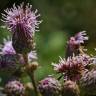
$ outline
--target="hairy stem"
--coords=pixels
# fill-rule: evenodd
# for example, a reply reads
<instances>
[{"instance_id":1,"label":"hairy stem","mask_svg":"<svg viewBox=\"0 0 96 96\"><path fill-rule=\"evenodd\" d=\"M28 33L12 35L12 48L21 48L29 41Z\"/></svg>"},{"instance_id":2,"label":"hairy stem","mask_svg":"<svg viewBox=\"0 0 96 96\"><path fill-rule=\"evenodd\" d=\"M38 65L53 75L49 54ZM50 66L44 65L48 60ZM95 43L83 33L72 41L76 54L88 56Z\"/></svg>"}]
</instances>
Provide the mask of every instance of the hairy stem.
<instances>
[{"instance_id":1,"label":"hairy stem","mask_svg":"<svg viewBox=\"0 0 96 96\"><path fill-rule=\"evenodd\" d=\"M35 81L34 74L34 70L29 70L29 68L27 69L28 64L29 66L28 59L28 55L27 54L23 54L23 57L25 61L26 66L25 64L27 70L26 70L31 79L32 83L34 88L35 96L39 96L38 92Z\"/></svg>"},{"instance_id":2,"label":"hairy stem","mask_svg":"<svg viewBox=\"0 0 96 96\"><path fill-rule=\"evenodd\" d=\"M36 96L39 96L38 92L35 81L34 74L34 70L31 74L30 72L29 75L31 79L34 89L35 93Z\"/></svg>"}]
</instances>

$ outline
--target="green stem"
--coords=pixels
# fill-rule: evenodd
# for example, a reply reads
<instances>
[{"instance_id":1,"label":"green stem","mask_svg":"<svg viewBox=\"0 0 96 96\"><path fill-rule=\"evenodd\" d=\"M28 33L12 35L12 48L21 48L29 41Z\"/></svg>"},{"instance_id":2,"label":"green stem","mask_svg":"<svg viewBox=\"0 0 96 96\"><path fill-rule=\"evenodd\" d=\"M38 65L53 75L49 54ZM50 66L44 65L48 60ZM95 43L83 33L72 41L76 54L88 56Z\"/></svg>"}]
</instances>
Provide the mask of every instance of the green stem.
<instances>
[{"instance_id":1,"label":"green stem","mask_svg":"<svg viewBox=\"0 0 96 96\"><path fill-rule=\"evenodd\" d=\"M34 71L30 70L29 70L26 68L28 70L26 70L31 79L32 83L34 88L35 96L39 96L39 94L37 93L39 93L36 86L34 75ZM23 54L23 57L25 61L26 66L27 68L28 64L28 55L27 54Z\"/></svg>"},{"instance_id":2,"label":"green stem","mask_svg":"<svg viewBox=\"0 0 96 96\"><path fill-rule=\"evenodd\" d=\"M39 96L38 91L36 85L34 76L34 72L30 73L29 74L29 75L31 79L34 89L35 93L35 96Z\"/></svg>"}]
</instances>

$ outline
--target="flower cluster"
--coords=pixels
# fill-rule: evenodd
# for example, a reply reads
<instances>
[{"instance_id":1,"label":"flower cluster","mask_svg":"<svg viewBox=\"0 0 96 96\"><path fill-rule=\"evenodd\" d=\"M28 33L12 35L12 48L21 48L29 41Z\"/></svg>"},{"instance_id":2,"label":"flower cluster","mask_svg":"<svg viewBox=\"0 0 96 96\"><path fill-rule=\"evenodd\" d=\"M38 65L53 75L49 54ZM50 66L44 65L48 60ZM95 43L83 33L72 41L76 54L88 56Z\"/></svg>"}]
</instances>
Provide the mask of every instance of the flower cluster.
<instances>
[{"instance_id":1,"label":"flower cluster","mask_svg":"<svg viewBox=\"0 0 96 96\"><path fill-rule=\"evenodd\" d=\"M83 50L82 46L87 39L88 41L88 36L86 35L86 31L82 31L71 37L70 38L67 43L67 45L66 60L64 57L64 59L60 57L59 63L58 64L54 63L52 63L53 66L55 71L61 74L57 74L61 76L57 79L51 76L48 77L44 79L39 82L38 86L36 85L34 75L35 77L34 72L37 68L38 66L37 59L37 55L35 49L36 44L35 43L35 32L38 31L39 27L39 24L43 21L39 20L40 14L38 14L38 10L33 11L32 5L29 4L29 2L26 6L23 2L20 6L15 6L15 3L12 8L7 8L2 15L2 20L5 24L5 25L11 33L12 36L10 40L9 36L6 40L5 38L3 44L0 44L0 72L4 72L8 74L9 72L12 75L7 78L11 77L11 81L9 81L6 85L5 83L4 91L6 95L11 96L25 96L27 91L24 89L28 88L27 86L22 84L19 80L22 80L23 76L24 76L29 75L26 77L30 77L31 80L33 85L31 88L33 87L35 95L38 96L38 93L43 96L79 96L80 94L79 89L77 83L77 81L82 81L80 82L79 82L84 89L88 91L92 90L91 91L95 94L90 93L93 95L96 95L96 91L95 93L96 87L96 71L95 67L94 70L88 70L89 65L91 65L94 63L96 63L96 57L92 57L84 53ZM63 80L65 82L62 82L62 78L60 83L59 81L62 76L64 77ZM14 81L13 79L12 81L12 77L15 77ZM92 66L91 66L92 68L94 67ZM18 80L15 79L18 78Z\"/></svg>"},{"instance_id":2,"label":"flower cluster","mask_svg":"<svg viewBox=\"0 0 96 96\"><path fill-rule=\"evenodd\" d=\"M90 65L90 57L86 55L81 55L77 56L69 57L66 61L65 57L63 60L60 56L59 64L53 64L55 63L51 64L54 66L54 70L58 72L59 73L63 73L66 78L72 80L78 80L82 74L82 73L85 69L85 65L86 67L89 63Z\"/></svg>"}]
</instances>

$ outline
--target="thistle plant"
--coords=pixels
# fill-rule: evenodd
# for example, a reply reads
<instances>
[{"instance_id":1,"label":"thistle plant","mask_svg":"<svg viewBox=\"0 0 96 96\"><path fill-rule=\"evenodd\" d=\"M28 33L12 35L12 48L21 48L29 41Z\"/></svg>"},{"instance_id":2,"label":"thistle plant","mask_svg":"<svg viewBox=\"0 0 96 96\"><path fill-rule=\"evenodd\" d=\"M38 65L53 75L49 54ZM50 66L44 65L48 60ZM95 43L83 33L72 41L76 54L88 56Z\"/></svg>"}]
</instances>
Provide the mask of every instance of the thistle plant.
<instances>
[{"instance_id":1,"label":"thistle plant","mask_svg":"<svg viewBox=\"0 0 96 96\"><path fill-rule=\"evenodd\" d=\"M29 2L26 6L23 2L20 6L15 6L15 4L14 3L13 8L8 8L5 10L3 11L6 13L2 13L2 21L4 22L5 26L11 33L12 39L7 38L9 39L8 40L4 39L4 43L5 44L1 45L0 51L1 55L0 60L0 68L5 70L6 69L13 69L15 72L12 73L12 75L16 75L15 74L18 70L22 70L23 69L29 76L32 82L34 88L35 94L37 96L38 96L38 92L34 77L34 72L38 66L37 59L37 54L35 48L36 43L35 42L35 32L38 31L39 31L39 25L42 21L37 18L41 15L39 14L37 8L34 12L32 9L32 5L29 4ZM11 96L15 95L16 96L19 94L20 96L24 96L23 95L21 91L23 91L24 87L19 81L10 81L5 87L6 93L7 93ZM16 66L20 66L17 68L16 70ZM12 59L15 58L16 60Z\"/></svg>"},{"instance_id":2,"label":"thistle plant","mask_svg":"<svg viewBox=\"0 0 96 96\"><path fill-rule=\"evenodd\" d=\"M35 38L35 32L40 30L39 29L39 24L43 21L39 20L40 14L38 14L38 10L33 11L32 7L29 3L27 4L22 3L21 5L17 6L14 4L12 8L7 8L2 15L2 20L5 25L6 28L11 32L11 36L6 39L4 39L4 41L0 46L0 72L4 72L11 75L11 81L8 81L2 89L4 93L8 96L30 96L30 90L26 90L26 85L22 80L22 76L25 76L25 74L29 77L31 82L32 83L28 82L33 85L30 87L32 92L36 93L35 94L34 96L80 96L80 91L79 87L80 83L82 85L80 87L84 89L86 93L91 90L94 94L90 94L92 95L96 95L95 88L96 87L95 83L96 71L96 66L94 69L93 66L95 62L96 64L96 57L92 56L89 55L84 52L82 48L82 45L84 45L85 41L88 40L88 36L86 35L86 31L83 31L79 32L68 40L67 45L67 50L65 58L60 58L59 62L57 63L52 63L52 65L57 74L47 77L39 82L38 86L35 79L34 71L38 68L36 45ZM89 65L92 65L92 70L89 69ZM13 77L16 79L12 80L12 78ZM59 78L55 76L57 76L58 74ZM19 79L17 81L16 77L17 78Z\"/></svg>"}]
</instances>

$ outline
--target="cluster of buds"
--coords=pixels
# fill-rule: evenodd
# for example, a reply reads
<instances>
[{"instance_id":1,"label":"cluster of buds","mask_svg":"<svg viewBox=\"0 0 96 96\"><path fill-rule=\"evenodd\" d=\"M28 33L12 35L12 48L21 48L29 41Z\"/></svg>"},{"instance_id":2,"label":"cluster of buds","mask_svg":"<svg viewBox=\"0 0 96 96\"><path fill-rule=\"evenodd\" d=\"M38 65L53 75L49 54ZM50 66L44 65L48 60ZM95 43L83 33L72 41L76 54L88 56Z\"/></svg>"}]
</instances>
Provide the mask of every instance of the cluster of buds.
<instances>
[{"instance_id":1,"label":"cluster of buds","mask_svg":"<svg viewBox=\"0 0 96 96\"><path fill-rule=\"evenodd\" d=\"M54 69L56 72L64 74L64 78L68 80L74 80L72 81L79 80L82 75L82 73L86 70L85 67L86 66L89 64L90 64L90 60L89 56L85 55L81 55L77 56L69 57L66 61L65 57L63 60L60 56L59 64L52 63L52 64L54 67Z\"/></svg>"},{"instance_id":2,"label":"cluster of buds","mask_svg":"<svg viewBox=\"0 0 96 96\"><path fill-rule=\"evenodd\" d=\"M59 96L60 94L61 86L59 82L59 81L52 77L49 77L45 78L45 79L40 81L38 86L38 90L39 89L41 94L44 96Z\"/></svg>"}]
</instances>

